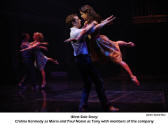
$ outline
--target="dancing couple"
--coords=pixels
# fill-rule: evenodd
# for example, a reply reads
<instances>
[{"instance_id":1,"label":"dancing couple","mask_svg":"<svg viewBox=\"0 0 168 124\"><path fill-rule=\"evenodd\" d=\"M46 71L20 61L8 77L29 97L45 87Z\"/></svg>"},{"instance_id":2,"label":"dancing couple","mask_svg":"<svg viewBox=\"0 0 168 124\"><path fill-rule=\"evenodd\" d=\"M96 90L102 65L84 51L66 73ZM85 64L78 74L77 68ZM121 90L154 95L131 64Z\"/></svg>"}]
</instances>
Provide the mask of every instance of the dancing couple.
<instances>
[{"instance_id":1,"label":"dancing couple","mask_svg":"<svg viewBox=\"0 0 168 124\"><path fill-rule=\"evenodd\" d=\"M30 78L32 82L36 82L36 76L34 67L35 67L39 70L40 70L42 78L41 88L45 88L46 87L46 83L45 68L47 61L50 61L56 64L59 64L58 61L52 58L45 56L41 50L41 49L46 50L47 50L47 47L45 47L49 44L47 42L43 42L44 37L42 33L38 32L35 32L33 36L34 41L32 42L28 41L30 40L30 35L28 33L24 33L23 36L23 40L20 46L21 50L22 58L24 66L26 67L25 74L22 79L19 83L18 86L21 87L26 78ZM28 77L29 76L31 77Z\"/></svg>"},{"instance_id":2,"label":"dancing couple","mask_svg":"<svg viewBox=\"0 0 168 124\"><path fill-rule=\"evenodd\" d=\"M105 26L112 23L112 21L116 18L113 16L111 16L106 19L102 21L100 17L91 6L87 5L85 5L81 7L80 12L81 16L84 20L85 22L83 27L81 29L81 21L77 15L78 14L72 14L66 17L66 23L68 27L69 25L70 31L70 38L66 40L65 41L65 42L69 42L71 43L74 50L75 63L76 63L82 76L84 83L83 89L82 91L82 95L79 107L79 111L87 111L88 105L88 99L91 88L92 81L95 85L96 91L99 99L104 110L105 111L118 111L119 109L112 106L110 104L107 99L104 88L102 79L96 68L94 66L92 62L93 61L104 61L108 58L112 61L120 65L127 71L130 76L132 81L137 85L139 86L140 84L136 77L132 72L128 65L122 60L122 55L119 46L130 46L132 47L136 45L132 42L118 41L114 41L110 40L107 36L103 35L100 34L100 30Z\"/></svg>"}]
</instances>

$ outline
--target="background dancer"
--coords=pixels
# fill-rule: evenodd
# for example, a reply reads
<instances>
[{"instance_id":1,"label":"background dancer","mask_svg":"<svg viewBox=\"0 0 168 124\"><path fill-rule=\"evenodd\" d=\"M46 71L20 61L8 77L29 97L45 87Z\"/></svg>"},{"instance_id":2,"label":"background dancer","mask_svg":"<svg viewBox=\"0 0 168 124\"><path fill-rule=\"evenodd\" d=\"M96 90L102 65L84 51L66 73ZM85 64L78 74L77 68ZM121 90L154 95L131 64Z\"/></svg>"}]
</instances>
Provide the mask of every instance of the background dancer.
<instances>
[{"instance_id":1,"label":"background dancer","mask_svg":"<svg viewBox=\"0 0 168 124\"><path fill-rule=\"evenodd\" d=\"M21 80L18 84L19 87L22 87L24 82L34 83L32 84L34 84L36 80L36 71L34 65L34 56L32 52L33 51L28 50L30 51L25 51L21 52L22 61L23 65L23 76ZM29 47L30 45L30 41L29 43L30 37L31 36L27 33L23 33L22 36L23 39L20 46L21 49L25 49Z\"/></svg>"},{"instance_id":2,"label":"background dancer","mask_svg":"<svg viewBox=\"0 0 168 124\"><path fill-rule=\"evenodd\" d=\"M21 50L22 51L26 51L32 49L35 55L35 59L36 59L35 63L38 69L40 70L42 78L41 88L45 88L46 86L46 79L45 68L47 61L50 61L56 63L54 64L59 64L58 61L52 58L45 56L42 52L40 48L47 50L48 49L44 46L41 45L48 45L48 43L46 42L42 42L44 37L42 33L38 32L35 32L33 36L34 41L32 42L28 48Z\"/></svg>"}]
</instances>

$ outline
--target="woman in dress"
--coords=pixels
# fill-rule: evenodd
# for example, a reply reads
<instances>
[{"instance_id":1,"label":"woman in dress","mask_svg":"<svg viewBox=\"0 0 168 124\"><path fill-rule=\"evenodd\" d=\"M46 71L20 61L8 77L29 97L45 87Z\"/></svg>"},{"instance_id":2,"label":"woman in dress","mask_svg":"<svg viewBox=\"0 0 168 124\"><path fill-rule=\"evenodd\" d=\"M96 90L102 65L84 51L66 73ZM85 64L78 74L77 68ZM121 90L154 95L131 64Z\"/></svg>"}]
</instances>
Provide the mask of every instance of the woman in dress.
<instances>
[{"instance_id":1,"label":"woman in dress","mask_svg":"<svg viewBox=\"0 0 168 124\"><path fill-rule=\"evenodd\" d=\"M24 49L23 49L20 51L31 50L29 49L33 50L33 52L35 55L35 63L36 67L40 70L42 77L42 79L41 88L45 88L46 86L46 79L45 68L47 61L50 61L56 63L54 64L59 64L58 61L52 58L45 56L41 50L42 49L43 49L47 50L46 45L48 45L48 43L46 42L42 42L44 37L42 33L38 32L35 32L33 36L34 41L30 43L30 46L28 48Z\"/></svg>"},{"instance_id":2,"label":"woman in dress","mask_svg":"<svg viewBox=\"0 0 168 124\"><path fill-rule=\"evenodd\" d=\"M103 35L100 35L100 31L97 31L88 36L89 41L88 44L88 48L90 52L92 59L96 61L97 60L103 59L110 58L110 60L120 65L129 75L131 79L134 83L139 86L140 84L140 83L137 78L132 72L130 68L127 63L122 60L122 54L120 50L120 46L128 46L132 47L136 45L132 42L128 42L128 43L124 41L114 41L110 40L107 36ZM90 5L85 5L81 7L80 12L81 16L84 20L85 21L84 26L85 26L95 21L98 23L100 23L101 19L100 17Z\"/></svg>"}]
</instances>

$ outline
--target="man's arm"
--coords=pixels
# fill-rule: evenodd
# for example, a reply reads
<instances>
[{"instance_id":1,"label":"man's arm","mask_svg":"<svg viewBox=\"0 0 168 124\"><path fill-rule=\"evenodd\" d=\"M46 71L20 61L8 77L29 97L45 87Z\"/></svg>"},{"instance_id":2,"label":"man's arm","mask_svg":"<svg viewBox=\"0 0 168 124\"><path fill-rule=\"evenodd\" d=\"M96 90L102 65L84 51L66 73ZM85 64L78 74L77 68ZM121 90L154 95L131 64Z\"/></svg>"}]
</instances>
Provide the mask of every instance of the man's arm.
<instances>
[{"instance_id":1,"label":"man's arm","mask_svg":"<svg viewBox=\"0 0 168 124\"><path fill-rule=\"evenodd\" d=\"M30 50L38 46L40 44L30 44L28 47L20 50L22 52L28 50Z\"/></svg>"},{"instance_id":2,"label":"man's arm","mask_svg":"<svg viewBox=\"0 0 168 124\"><path fill-rule=\"evenodd\" d=\"M79 35L75 38L70 38L65 40L64 42L70 42L74 41L72 42L80 41L83 37L84 36L97 24L95 21L93 22L84 28L82 30Z\"/></svg>"},{"instance_id":3,"label":"man's arm","mask_svg":"<svg viewBox=\"0 0 168 124\"><path fill-rule=\"evenodd\" d=\"M94 28L97 23L95 22L97 21L93 21L93 22L84 28L83 29L80 33L78 37L75 39L78 41L80 41L83 37L84 36L93 28Z\"/></svg>"},{"instance_id":4,"label":"man's arm","mask_svg":"<svg viewBox=\"0 0 168 124\"><path fill-rule=\"evenodd\" d=\"M44 46L39 46L39 48L44 50L48 51L48 48Z\"/></svg>"},{"instance_id":5,"label":"man's arm","mask_svg":"<svg viewBox=\"0 0 168 124\"><path fill-rule=\"evenodd\" d=\"M48 42L42 42L39 44L44 45L48 45Z\"/></svg>"},{"instance_id":6,"label":"man's arm","mask_svg":"<svg viewBox=\"0 0 168 124\"><path fill-rule=\"evenodd\" d=\"M96 31L97 30L101 29L102 28L106 25L112 22L116 17L114 17L113 15L109 17L102 21L102 22L98 24L96 23L98 22L94 21L83 29L82 31L76 39L77 41L82 39L85 34L89 33L90 29L91 31L91 33Z\"/></svg>"},{"instance_id":7,"label":"man's arm","mask_svg":"<svg viewBox=\"0 0 168 124\"><path fill-rule=\"evenodd\" d=\"M80 41L83 37L84 36L88 33L89 33L90 29L92 34L94 31L95 33L95 31L100 29L104 27L106 25L112 22L116 17L112 16L111 16L107 18L100 23L98 25L96 21L94 21L90 24L84 28L83 29L80 33L78 37L76 38L70 38L64 41L65 42L70 42L75 41L73 42L77 41Z\"/></svg>"},{"instance_id":8,"label":"man's arm","mask_svg":"<svg viewBox=\"0 0 168 124\"><path fill-rule=\"evenodd\" d=\"M36 47L41 45L41 43L39 42L35 43L32 43L26 48L19 50L22 52L28 50L34 49Z\"/></svg>"}]
</instances>

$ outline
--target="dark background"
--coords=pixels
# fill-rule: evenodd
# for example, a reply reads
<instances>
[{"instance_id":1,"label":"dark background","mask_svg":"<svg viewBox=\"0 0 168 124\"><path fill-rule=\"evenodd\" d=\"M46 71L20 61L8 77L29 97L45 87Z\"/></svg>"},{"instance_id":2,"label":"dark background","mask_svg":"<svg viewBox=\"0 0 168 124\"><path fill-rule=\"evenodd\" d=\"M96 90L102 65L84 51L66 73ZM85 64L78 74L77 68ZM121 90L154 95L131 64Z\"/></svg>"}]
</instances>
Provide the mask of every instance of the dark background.
<instances>
[{"instance_id":1,"label":"dark background","mask_svg":"<svg viewBox=\"0 0 168 124\"><path fill-rule=\"evenodd\" d=\"M47 65L46 69L48 78L47 81L52 77L48 74L51 72L67 72L69 79L77 79L79 75L73 60L73 52L70 44L65 44L63 41L69 37L69 30L66 26L65 21L66 16L72 13L76 13L82 5L89 4L94 7L97 12L104 18L114 14L117 18L112 25L104 28L102 33L106 35L113 40L118 40L131 41L135 43L137 47L131 48L121 48L123 53L123 58L128 64L131 68L133 72L141 77L151 76L154 78L157 76L167 79L168 70L167 69L167 47L166 45L168 41L167 33L168 21L166 21L155 23L137 23L132 21L134 17L140 16L159 15L168 15L168 10L166 6L167 4L162 0L157 1L151 0L100 0L102 1L94 0L44 0L46 1L38 0L13 0L4 0L2 4L0 13L1 17L0 24L2 33L1 34L1 62L2 60L1 69L1 83L12 84L16 84L20 78L20 75L22 68L20 61L20 55L19 51L20 37L22 32L30 33L30 35L33 35L33 32L43 32L45 41L49 42L48 52L44 52L48 56L57 59L60 63L60 65L55 65L51 63ZM101 65L100 64L96 64L100 71L104 77L112 76L116 76L122 72L121 68L111 62L108 62Z\"/></svg>"}]
</instances>

